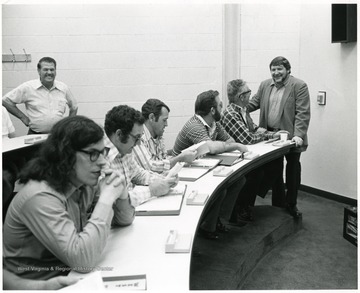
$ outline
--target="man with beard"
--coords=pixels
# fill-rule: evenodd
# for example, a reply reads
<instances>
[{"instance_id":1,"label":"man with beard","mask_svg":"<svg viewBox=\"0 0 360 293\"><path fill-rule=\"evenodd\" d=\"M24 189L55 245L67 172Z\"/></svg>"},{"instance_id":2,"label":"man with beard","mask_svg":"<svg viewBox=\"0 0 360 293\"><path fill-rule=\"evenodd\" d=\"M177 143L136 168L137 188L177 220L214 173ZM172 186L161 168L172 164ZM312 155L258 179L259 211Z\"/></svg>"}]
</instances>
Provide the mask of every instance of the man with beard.
<instances>
[{"instance_id":1,"label":"man with beard","mask_svg":"<svg viewBox=\"0 0 360 293\"><path fill-rule=\"evenodd\" d=\"M211 154L216 154L238 150L242 152L247 152L247 147L234 141L221 125L219 122L221 117L222 103L220 99L218 91L209 90L198 95L195 104L195 115L188 120L179 133L176 139L172 154L175 156L179 155L181 151L195 144L206 141ZM218 239L218 232L225 232L229 230L221 223L220 217L229 220L238 195L245 182L245 179L241 179L226 190L220 190L219 193L213 196L214 200L209 204L201 223L199 230L199 234L209 239ZM238 225L244 225L239 222Z\"/></svg>"},{"instance_id":2,"label":"man with beard","mask_svg":"<svg viewBox=\"0 0 360 293\"><path fill-rule=\"evenodd\" d=\"M222 102L219 97L219 92L217 91L209 90L198 95L195 104L195 115L187 122L179 133L176 139L172 154L175 156L179 155L181 151L193 145L206 140L211 154L216 154L224 152L230 152L236 150L243 152L247 152L247 147L240 143L236 143L232 137L226 132L219 122L221 118Z\"/></svg>"},{"instance_id":3,"label":"man with beard","mask_svg":"<svg viewBox=\"0 0 360 293\"><path fill-rule=\"evenodd\" d=\"M286 168L286 182L287 192L285 197L285 189L282 176L279 176L279 180L273 185L273 196L280 198L284 198L284 205L288 212L295 218L299 218L302 214L297 208L297 195L301 179L301 171L300 158L301 152L305 151L308 145L307 134L310 118L310 97L308 88L305 82L290 75L291 71L291 67L289 61L285 58L280 56L273 59L269 65L272 78L264 81L260 85L257 93L250 102L247 107L250 112L260 109L260 121L259 126L265 128L270 131L278 131L280 128L289 132L289 138L297 145L285 156L287 161ZM280 169L281 173L283 169L283 157L279 159Z\"/></svg>"},{"instance_id":4,"label":"man with beard","mask_svg":"<svg viewBox=\"0 0 360 293\"><path fill-rule=\"evenodd\" d=\"M163 136L166 126L167 128L170 109L165 103L158 99L148 99L142 107L142 115L145 119L144 127L144 131L139 144L135 145L133 152L135 159L141 167L147 170L159 173L167 172L178 162L182 162L191 163L196 157L196 151L190 150L182 152L178 155L173 157L167 155Z\"/></svg>"},{"instance_id":5,"label":"man with beard","mask_svg":"<svg viewBox=\"0 0 360 293\"><path fill-rule=\"evenodd\" d=\"M50 57L43 57L38 63L37 68L40 79L32 80L22 84L5 95L2 99L3 106L13 115L22 121L29 129L28 134L33 134L48 133L54 124L63 118L65 115L67 105L69 109L69 116L75 116L77 112L77 103L67 85L59 81L55 81L56 73L56 61ZM25 104L26 111L27 115L16 106L18 104Z\"/></svg>"}]
</instances>

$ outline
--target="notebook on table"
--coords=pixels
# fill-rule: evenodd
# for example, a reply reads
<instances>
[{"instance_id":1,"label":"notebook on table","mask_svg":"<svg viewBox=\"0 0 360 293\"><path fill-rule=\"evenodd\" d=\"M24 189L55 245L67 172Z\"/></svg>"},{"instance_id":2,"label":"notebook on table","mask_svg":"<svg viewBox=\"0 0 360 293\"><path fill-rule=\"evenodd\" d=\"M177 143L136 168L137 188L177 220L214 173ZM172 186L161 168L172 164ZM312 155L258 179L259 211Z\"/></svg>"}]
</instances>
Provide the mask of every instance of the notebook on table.
<instances>
[{"instance_id":1,"label":"notebook on table","mask_svg":"<svg viewBox=\"0 0 360 293\"><path fill-rule=\"evenodd\" d=\"M217 166L220 162L220 160L211 158L212 159L206 158L202 158L204 159L199 159L195 160L191 163L189 163L185 164L178 174L180 180L185 181L195 181L204 175Z\"/></svg>"},{"instance_id":2,"label":"notebook on table","mask_svg":"<svg viewBox=\"0 0 360 293\"><path fill-rule=\"evenodd\" d=\"M136 212L136 216L150 216L173 215L179 215L181 211L182 204L184 197L186 191L187 185L179 183L176 187L172 188L169 193L163 196L159 197L153 197L148 200L135 208Z\"/></svg>"},{"instance_id":3,"label":"notebook on table","mask_svg":"<svg viewBox=\"0 0 360 293\"><path fill-rule=\"evenodd\" d=\"M235 152L230 152L213 155L208 154L206 157L207 158L217 159L221 161L220 162L219 165L226 166L231 166L237 163L242 161L244 159L243 154L244 153L233 151Z\"/></svg>"}]
</instances>

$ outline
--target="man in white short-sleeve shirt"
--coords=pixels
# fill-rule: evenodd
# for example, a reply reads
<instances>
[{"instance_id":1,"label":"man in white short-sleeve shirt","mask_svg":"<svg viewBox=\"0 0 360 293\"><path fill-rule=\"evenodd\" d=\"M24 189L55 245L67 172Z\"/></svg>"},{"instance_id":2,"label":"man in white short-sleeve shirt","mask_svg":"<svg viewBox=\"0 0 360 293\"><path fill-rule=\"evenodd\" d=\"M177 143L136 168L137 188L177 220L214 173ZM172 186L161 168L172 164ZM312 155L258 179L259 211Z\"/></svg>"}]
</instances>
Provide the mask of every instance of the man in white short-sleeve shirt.
<instances>
[{"instance_id":1,"label":"man in white short-sleeve shirt","mask_svg":"<svg viewBox=\"0 0 360 293\"><path fill-rule=\"evenodd\" d=\"M69 110L69 116L74 116L77 112L77 103L74 97L70 91L67 85L59 81L55 81L56 73L56 61L50 57L43 57L39 62L37 66L40 79L32 80L22 84L5 95L2 99L3 106L13 115L22 121L29 129L28 134L48 133L54 124L64 117L68 106ZM26 114L17 107L17 104L25 104Z\"/></svg>"}]
</instances>

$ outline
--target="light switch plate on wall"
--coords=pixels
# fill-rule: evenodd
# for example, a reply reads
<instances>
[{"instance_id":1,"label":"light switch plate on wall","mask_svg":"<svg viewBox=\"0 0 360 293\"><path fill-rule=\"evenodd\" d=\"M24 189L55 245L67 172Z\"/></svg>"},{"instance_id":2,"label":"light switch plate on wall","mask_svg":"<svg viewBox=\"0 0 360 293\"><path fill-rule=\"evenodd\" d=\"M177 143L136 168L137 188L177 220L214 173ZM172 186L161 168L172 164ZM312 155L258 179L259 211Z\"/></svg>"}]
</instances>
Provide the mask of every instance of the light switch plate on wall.
<instances>
[{"instance_id":1,"label":"light switch plate on wall","mask_svg":"<svg viewBox=\"0 0 360 293\"><path fill-rule=\"evenodd\" d=\"M319 91L317 97L317 101L319 105L325 105L326 103L326 92L324 91Z\"/></svg>"}]
</instances>

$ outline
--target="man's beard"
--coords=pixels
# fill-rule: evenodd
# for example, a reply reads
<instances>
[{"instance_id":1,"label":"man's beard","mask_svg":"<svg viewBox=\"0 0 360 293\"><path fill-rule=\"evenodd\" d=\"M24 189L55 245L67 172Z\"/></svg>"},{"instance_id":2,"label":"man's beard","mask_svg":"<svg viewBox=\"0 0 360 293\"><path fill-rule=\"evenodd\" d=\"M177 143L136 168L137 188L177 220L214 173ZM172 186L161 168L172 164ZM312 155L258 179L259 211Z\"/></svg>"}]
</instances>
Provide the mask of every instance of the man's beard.
<instances>
[{"instance_id":1,"label":"man's beard","mask_svg":"<svg viewBox=\"0 0 360 293\"><path fill-rule=\"evenodd\" d=\"M216 122L220 121L221 117L221 113L216 109L216 111L214 115L213 116L213 117Z\"/></svg>"}]
</instances>

